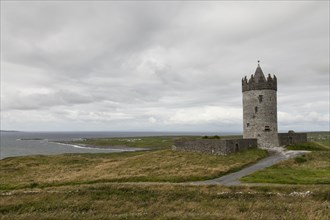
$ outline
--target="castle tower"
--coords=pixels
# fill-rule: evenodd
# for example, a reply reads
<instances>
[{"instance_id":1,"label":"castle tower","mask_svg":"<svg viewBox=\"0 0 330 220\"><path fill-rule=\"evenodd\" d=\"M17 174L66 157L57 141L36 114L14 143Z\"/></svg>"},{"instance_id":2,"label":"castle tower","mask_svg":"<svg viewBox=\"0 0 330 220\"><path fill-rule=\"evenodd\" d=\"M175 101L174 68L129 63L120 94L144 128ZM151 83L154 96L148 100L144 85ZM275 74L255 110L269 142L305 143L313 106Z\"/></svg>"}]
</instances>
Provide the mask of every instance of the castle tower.
<instances>
[{"instance_id":1,"label":"castle tower","mask_svg":"<svg viewBox=\"0 0 330 220\"><path fill-rule=\"evenodd\" d=\"M245 76L242 80L243 104L243 138L258 138L258 147L270 148L279 146L278 136L277 115L277 79L275 75L272 77L269 73L267 79L264 75L258 61L258 65L256 70L254 74L252 74L250 80Z\"/></svg>"}]
</instances>

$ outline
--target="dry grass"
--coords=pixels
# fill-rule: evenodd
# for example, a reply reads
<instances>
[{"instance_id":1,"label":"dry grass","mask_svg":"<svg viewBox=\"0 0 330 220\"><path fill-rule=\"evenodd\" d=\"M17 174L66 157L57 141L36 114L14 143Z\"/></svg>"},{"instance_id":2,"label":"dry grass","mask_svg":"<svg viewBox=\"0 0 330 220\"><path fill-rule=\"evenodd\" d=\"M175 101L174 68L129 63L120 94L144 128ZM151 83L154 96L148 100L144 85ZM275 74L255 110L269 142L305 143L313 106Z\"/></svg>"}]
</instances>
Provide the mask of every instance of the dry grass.
<instances>
[{"instance_id":1,"label":"dry grass","mask_svg":"<svg viewBox=\"0 0 330 220\"><path fill-rule=\"evenodd\" d=\"M80 154L49 156L32 156L12 158L7 158L0 161L1 172L0 189L9 189L33 187L41 187L61 185L77 185L85 183L110 182L133 182L150 181L155 182L159 181L178 182L200 180L214 178L226 173L237 170L266 156L266 152L259 149L254 149L226 156L219 156L188 152L174 152L170 150L163 150L144 152L123 153L111 154Z\"/></svg>"},{"instance_id":2,"label":"dry grass","mask_svg":"<svg viewBox=\"0 0 330 220\"><path fill-rule=\"evenodd\" d=\"M227 156L218 156L187 152L173 152L169 150L111 154L80 154L49 156L35 156L8 158L0 161L0 179L1 192L0 219L148 219L319 219L326 219L330 216L329 203L330 198L329 185L241 186L227 188L220 186L198 186L169 183L155 184L137 183L142 181L154 182L159 181L177 182L208 179L239 169L244 166L266 156L264 151L256 149ZM281 169L277 174L286 172L294 169L287 177L297 175L302 177L306 174L299 171L313 167L315 173L328 166L329 162L327 155L320 151L309 154L307 158L285 161L277 166ZM117 183L129 181L134 183ZM310 180L315 181L315 176Z\"/></svg>"},{"instance_id":3,"label":"dry grass","mask_svg":"<svg viewBox=\"0 0 330 220\"><path fill-rule=\"evenodd\" d=\"M104 184L93 184L95 185L76 186L51 188L33 191L14 191L2 197L0 211L1 219L122 219L271 219L326 219L329 215L329 190L325 187L302 186L270 187L239 187L227 188L219 186L187 186L170 184L154 185Z\"/></svg>"}]
</instances>

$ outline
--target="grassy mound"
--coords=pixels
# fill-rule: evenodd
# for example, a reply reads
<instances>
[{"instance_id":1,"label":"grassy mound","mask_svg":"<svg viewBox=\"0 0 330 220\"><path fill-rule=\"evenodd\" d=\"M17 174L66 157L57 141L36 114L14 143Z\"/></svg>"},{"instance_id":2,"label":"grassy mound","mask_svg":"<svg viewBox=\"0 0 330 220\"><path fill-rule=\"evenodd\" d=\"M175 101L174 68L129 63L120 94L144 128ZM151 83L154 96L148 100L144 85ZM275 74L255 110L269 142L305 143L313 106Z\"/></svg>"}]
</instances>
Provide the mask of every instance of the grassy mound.
<instances>
[{"instance_id":1,"label":"grassy mound","mask_svg":"<svg viewBox=\"0 0 330 220\"><path fill-rule=\"evenodd\" d=\"M203 180L219 177L224 174L238 170L243 167L267 156L267 152L259 149L253 149L226 156L219 156L188 152L178 152L170 150L162 150L143 152L111 153L112 154L70 154L50 156L31 156L11 158L0 160L1 173L0 171L0 189L12 189L70 185L89 184L107 182L176 182Z\"/></svg>"}]
</instances>

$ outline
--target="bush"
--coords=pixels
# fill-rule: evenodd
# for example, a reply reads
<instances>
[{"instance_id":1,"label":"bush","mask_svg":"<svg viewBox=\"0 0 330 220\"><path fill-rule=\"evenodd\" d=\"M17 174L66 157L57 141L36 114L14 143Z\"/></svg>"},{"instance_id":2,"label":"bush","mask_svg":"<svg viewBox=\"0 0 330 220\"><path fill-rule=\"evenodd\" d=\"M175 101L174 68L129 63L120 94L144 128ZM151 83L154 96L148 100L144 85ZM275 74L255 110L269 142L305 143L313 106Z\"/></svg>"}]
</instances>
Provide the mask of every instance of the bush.
<instances>
[{"instance_id":1,"label":"bush","mask_svg":"<svg viewBox=\"0 0 330 220\"><path fill-rule=\"evenodd\" d=\"M216 135L214 136L210 136L212 137L207 136L203 136L202 139L221 139L220 136Z\"/></svg>"},{"instance_id":2,"label":"bush","mask_svg":"<svg viewBox=\"0 0 330 220\"><path fill-rule=\"evenodd\" d=\"M307 160L304 155L299 157L294 158L295 162L299 164L302 163L306 162Z\"/></svg>"}]
</instances>

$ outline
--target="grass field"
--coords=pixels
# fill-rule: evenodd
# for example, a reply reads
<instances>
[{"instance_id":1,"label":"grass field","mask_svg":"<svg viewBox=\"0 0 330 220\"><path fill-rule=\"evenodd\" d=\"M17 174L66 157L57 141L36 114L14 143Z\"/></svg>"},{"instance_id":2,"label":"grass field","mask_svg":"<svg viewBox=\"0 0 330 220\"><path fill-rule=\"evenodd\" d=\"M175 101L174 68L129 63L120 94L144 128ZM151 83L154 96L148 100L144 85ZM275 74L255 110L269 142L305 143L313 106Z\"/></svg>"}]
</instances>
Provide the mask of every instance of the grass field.
<instances>
[{"instance_id":1,"label":"grass field","mask_svg":"<svg viewBox=\"0 0 330 220\"><path fill-rule=\"evenodd\" d=\"M221 139L228 138L226 139L235 138L240 138L243 136L237 135L232 135L230 136L202 136L204 137L198 136L186 136L182 137L176 136L164 136L156 137L158 136L146 137L137 137L115 138L102 138L88 139L73 141L71 143L98 147L102 148L107 147L133 147L137 148L158 149L170 149L175 139L184 139L189 140L202 139L209 138L207 139L219 138L223 138Z\"/></svg>"},{"instance_id":2,"label":"grass field","mask_svg":"<svg viewBox=\"0 0 330 220\"><path fill-rule=\"evenodd\" d=\"M69 186L27 191L20 190L2 195L0 211L1 219L32 219L36 220L41 219L157 219L262 219L329 219L329 190L325 187L304 186L268 187L233 187L229 188L218 186L186 186L170 184L155 185L107 184L93 184L95 185Z\"/></svg>"},{"instance_id":3,"label":"grass field","mask_svg":"<svg viewBox=\"0 0 330 220\"><path fill-rule=\"evenodd\" d=\"M173 143L173 139L178 138L180 137L162 136L164 137L138 137L116 138L105 138L87 139L76 141L71 142L75 144L80 144L93 146L100 147L130 147L143 148L164 149L168 148L167 149L171 147ZM192 138L198 138L196 137L189 137Z\"/></svg>"},{"instance_id":4,"label":"grass field","mask_svg":"<svg viewBox=\"0 0 330 220\"><path fill-rule=\"evenodd\" d=\"M330 132L328 131L326 132L309 132L307 138L308 136L308 141L311 142L316 142L321 145L330 147Z\"/></svg>"},{"instance_id":5,"label":"grass field","mask_svg":"<svg viewBox=\"0 0 330 220\"><path fill-rule=\"evenodd\" d=\"M277 164L263 170L261 170L248 176L241 178L241 181L245 182L264 183L298 184L330 184L330 147L326 138L321 138L322 142L309 142L286 147L290 150L307 150L312 152L289 160L283 161ZM320 138L320 133L316 135Z\"/></svg>"},{"instance_id":6,"label":"grass field","mask_svg":"<svg viewBox=\"0 0 330 220\"><path fill-rule=\"evenodd\" d=\"M81 143L99 146L124 146L150 148L150 151L103 154L71 154L47 156L31 156L0 159L0 219L116 219L263 219L327 219L330 215L330 195L329 186L330 154L327 133L317 132L307 138L316 142L288 147L289 149L312 150L309 154L285 161L264 170L243 178L243 181L265 183L261 186L255 185L226 187L215 185L208 186L184 184L180 182L211 179L240 169L245 166L267 156L265 151L258 149L250 150L226 156L219 156L187 152L174 152L169 149L174 137L113 138L109 139L91 139ZM283 183L287 185L269 183Z\"/></svg>"},{"instance_id":7,"label":"grass field","mask_svg":"<svg viewBox=\"0 0 330 220\"><path fill-rule=\"evenodd\" d=\"M12 158L7 158L0 161L1 172L0 189L4 190L8 189L45 187L50 186L69 185L90 184L102 182L160 182L164 181L169 182L179 182L200 180L204 180L218 177L226 173L235 171L268 155L265 151L258 149L254 149L226 156L219 156L188 152L177 152L170 150L162 150L138 152L103 154L73 154L50 156L31 156Z\"/></svg>"},{"instance_id":8,"label":"grass field","mask_svg":"<svg viewBox=\"0 0 330 220\"><path fill-rule=\"evenodd\" d=\"M295 145L287 146L286 149L291 150L299 150L316 151L329 151L330 149L329 145L327 145L317 142L306 142L308 143L303 143Z\"/></svg>"}]
</instances>

